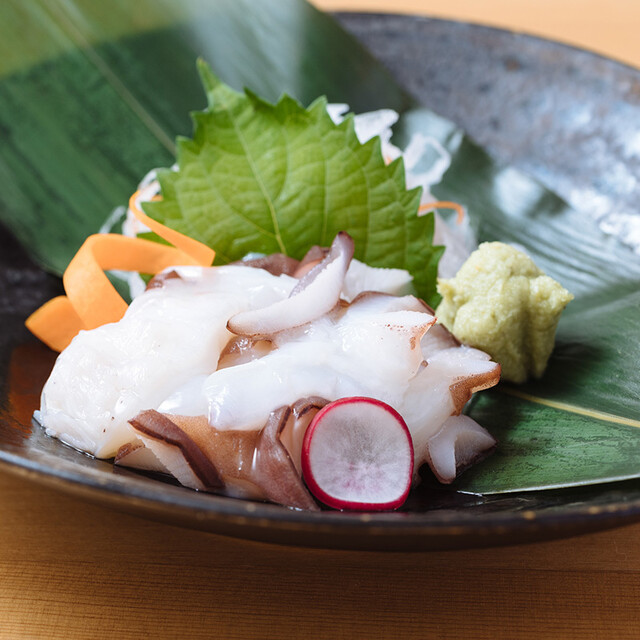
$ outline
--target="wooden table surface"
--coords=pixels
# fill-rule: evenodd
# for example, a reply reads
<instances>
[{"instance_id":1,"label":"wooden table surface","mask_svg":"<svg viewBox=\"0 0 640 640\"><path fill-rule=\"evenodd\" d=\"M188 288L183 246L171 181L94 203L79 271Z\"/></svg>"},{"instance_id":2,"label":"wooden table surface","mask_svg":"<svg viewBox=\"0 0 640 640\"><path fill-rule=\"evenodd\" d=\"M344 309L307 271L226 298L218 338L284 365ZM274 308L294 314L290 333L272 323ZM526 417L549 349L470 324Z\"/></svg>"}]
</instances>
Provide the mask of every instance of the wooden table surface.
<instances>
[{"instance_id":1,"label":"wooden table surface","mask_svg":"<svg viewBox=\"0 0 640 640\"><path fill-rule=\"evenodd\" d=\"M487 550L413 554L327 551L281 547L218 537L126 516L0 473L0 638L312 638L581 638L640 638L640 525L554 542ZM633 0L448 0L317 0L316 5L329 9L392 10L479 21L540 34L585 46L640 66L640 3Z\"/></svg>"},{"instance_id":2,"label":"wooden table surface","mask_svg":"<svg viewBox=\"0 0 640 640\"><path fill-rule=\"evenodd\" d=\"M225 538L147 521L95 506L0 473L0 638L9 638L151 638L325 638L329 639L380 638L477 638L515 640L523 638L594 638L637 639L640 635L640 525L561 541L498 549L429 553L371 553L290 548Z\"/></svg>"}]
</instances>

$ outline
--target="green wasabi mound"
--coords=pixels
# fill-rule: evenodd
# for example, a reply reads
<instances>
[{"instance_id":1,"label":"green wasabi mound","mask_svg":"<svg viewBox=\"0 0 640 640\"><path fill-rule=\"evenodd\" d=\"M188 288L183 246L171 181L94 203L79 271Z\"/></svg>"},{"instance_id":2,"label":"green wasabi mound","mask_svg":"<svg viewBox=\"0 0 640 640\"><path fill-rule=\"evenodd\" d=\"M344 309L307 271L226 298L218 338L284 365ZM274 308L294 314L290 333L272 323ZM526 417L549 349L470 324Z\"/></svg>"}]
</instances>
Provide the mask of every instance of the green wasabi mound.
<instances>
[{"instance_id":1,"label":"green wasabi mound","mask_svg":"<svg viewBox=\"0 0 640 640\"><path fill-rule=\"evenodd\" d=\"M511 246L498 242L482 244L465 262L454 278L438 281L438 291L443 298L436 311L439 322L446 326L460 341L484 351L502 366L502 379L518 383L524 382L529 376L541 378L553 349L556 329L562 312L573 297L562 285L542 272L527 255Z\"/></svg>"}]
</instances>

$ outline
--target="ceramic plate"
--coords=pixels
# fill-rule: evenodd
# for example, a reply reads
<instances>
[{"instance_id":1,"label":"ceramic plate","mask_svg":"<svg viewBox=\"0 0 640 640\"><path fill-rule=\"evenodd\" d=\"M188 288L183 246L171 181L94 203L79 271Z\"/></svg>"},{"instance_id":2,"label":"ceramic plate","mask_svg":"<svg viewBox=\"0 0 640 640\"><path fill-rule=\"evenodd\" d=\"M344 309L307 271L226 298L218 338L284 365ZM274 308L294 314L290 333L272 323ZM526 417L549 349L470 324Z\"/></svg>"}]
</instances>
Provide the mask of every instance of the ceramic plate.
<instances>
[{"instance_id":1,"label":"ceramic plate","mask_svg":"<svg viewBox=\"0 0 640 640\"><path fill-rule=\"evenodd\" d=\"M399 512L375 514L297 512L273 505L238 500L190 491L162 478L113 467L109 462L96 460L45 436L31 418L38 405L40 390L53 364L54 354L30 337L22 325L25 317L42 302L60 292L60 283L31 264L8 233L0 230L0 378L3 382L0 398L0 464L4 470L131 513L222 534L286 544L355 549L419 550L496 545L552 538L617 526L640 519L640 482L633 481L574 489L482 497L441 489L427 479ZM634 207L640 198L640 186L620 177L638 172L640 161L627 140L640 120L640 72L589 53L539 39L466 24L412 17L342 14L339 20L369 47L423 104L457 122L502 162L509 163L537 177L579 209L597 217Z\"/></svg>"}]
</instances>

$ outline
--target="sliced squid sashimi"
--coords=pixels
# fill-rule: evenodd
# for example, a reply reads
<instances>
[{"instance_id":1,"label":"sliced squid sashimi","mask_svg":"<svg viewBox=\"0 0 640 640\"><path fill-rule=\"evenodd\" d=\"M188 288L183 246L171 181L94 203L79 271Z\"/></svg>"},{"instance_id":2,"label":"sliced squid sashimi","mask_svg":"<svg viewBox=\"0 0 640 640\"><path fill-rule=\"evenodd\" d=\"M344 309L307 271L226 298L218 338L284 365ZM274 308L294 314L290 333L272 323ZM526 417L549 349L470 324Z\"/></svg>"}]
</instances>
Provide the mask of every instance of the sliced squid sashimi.
<instances>
[{"instance_id":1,"label":"sliced squid sashimi","mask_svg":"<svg viewBox=\"0 0 640 640\"><path fill-rule=\"evenodd\" d=\"M251 431L228 430L220 431L210 426L205 416L194 417L165 415L153 410L143 411L130 421L135 433L181 484L193 489L218 492L237 497L267 500L295 508L317 510L317 506L302 482L301 476L280 438L283 430L296 420L291 407L282 407L270 414L262 429Z\"/></svg>"},{"instance_id":2,"label":"sliced squid sashimi","mask_svg":"<svg viewBox=\"0 0 640 640\"><path fill-rule=\"evenodd\" d=\"M203 392L203 388L208 376L205 374L199 374L190 378L183 384L173 391L168 397L163 400L157 408L159 412L167 414L188 416L192 417L206 414L208 407L206 399Z\"/></svg>"},{"instance_id":3,"label":"sliced squid sashimi","mask_svg":"<svg viewBox=\"0 0 640 640\"><path fill-rule=\"evenodd\" d=\"M426 460L429 466L440 482L447 484L451 483L461 472L487 455L496 447L497 442L489 432L468 416L461 415L449 417L442 426L439 432L428 441Z\"/></svg>"},{"instance_id":4,"label":"sliced squid sashimi","mask_svg":"<svg viewBox=\"0 0 640 640\"><path fill-rule=\"evenodd\" d=\"M326 258L330 250L326 247L322 247L318 245L313 245L307 252L299 264L294 274L294 277L301 278L311 271L314 267L320 263Z\"/></svg>"},{"instance_id":5,"label":"sliced squid sashimi","mask_svg":"<svg viewBox=\"0 0 640 640\"><path fill-rule=\"evenodd\" d=\"M114 459L114 464L149 471L164 473L170 473L153 452L140 440L136 440L120 447Z\"/></svg>"},{"instance_id":6,"label":"sliced squid sashimi","mask_svg":"<svg viewBox=\"0 0 640 640\"><path fill-rule=\"evenodd\" d=\"M144 410L129 421L137 435L179 482L187 487L199 490L218 490L223 488L225 484L216 466L194 440L170 418L154 410Z\"/></svg>"},{"instance_id":7,"label":"sliced squid sashimi","mask_svg":"<svg viewBox=\"0 0 640 640\"><path fill-rule=\"evenodd\" d=\"M263 269L274 275L278 276L284 274L290 276L297 277L296 272L299 266L299 261L280 253L276 253L260 257L247 259L232 263L240 265Z\"/></svg>"},{"instance_id":8,"label":"sliced squid sashimi","mask_svg":"<svg viewBox=\"0 0 640 640\"><path fill-rule=\"evenodd\" d=\"M330 311L339 300L345 276L353 255L354 247L352 238L344 232L339 232L334 240L327 256L300 279L287 299L278 301L262 308L241 312L231 317L228 323L229 330L237 335L260 336L270 335L283 330L308 323Z\"/></svg>"},{"instance_id":9,"label":"sliced squid sashimi","mask_svg":"<svg viewBox=\"0 0 640 640\"><path fill-rule=\"evenodd\" d=\"M299 473L302 473L301 458L302 447L307 428L319 410L323 408L329 402L323 398L317 397L310 398L302 398L294 403L291 408L292 410L293 418L287 422L280 435L280 440L287 450L295 467Z\"/></svg>"},{"instance_id":10,"label":"sliced squid sashimi","mask_svg":"<svg viewBox=\"0 0 640 640\"><path fill-rule=\"evenodd\" d=\"M364 395L377 398L396 406L421 363L420 339L436 319L423 309L419 311L399 309L402 304L395 298L391 310L366 308L374 303L352 305L335 318L325 316L312 323L277 338L277 349L258 360L214 372L205 383L204 391L209 403L209 421L218 429L255 429L262 423L264 416L279 406L290 405L300 397L319 396L331 401L346 396ZM404 304L414 306L416 299L408 296Z\"/></svg>"},{"instance_id":11,"label":"sliced squid sashimi","mask_svg":"<svg viewBox=\"0 0 640 640\"><path fill-rule=\"evenodd\" d=\"M281 441L281 435L287 424L295 419L291 407L282 407L270 413L264 428L260 432L253 465L253 476L255 480L263 489L268 499L274 502L297 508L315 511L320 510L303 482L300 474L293 462L287 450Z\"/></svg>"},{"instance_id":12,"label":"sliced squid sashimi","mask_svg":"<svg viewBox=\"0 0 640 640\"><path fill-rule=\"evenodd\" d=\"M404 269L384 268L374 268L353 258L344 280L342 295L345 300L351 301L360 293L366 291L380 292L397 296L401 296L410 292L413 279L410 273Z\"/></svg>"},{"instance_id":13,"label":"sliced squid sashimi","mask_svg":"<svg viewBox=\"0 0 640 640\"><path fill-rule=\"evenodd\" d=\"M425 359L429 358L439 351L446 349L460 346L461 344L449 330L443 325L436 323L424 337L421 342L422 349Z\"/></svg>"},{"instance_id":14,"label":"sliced squid sashimi","mask_svg":"<svg viewBox=\"0 0 640 640\"><path fill-rule=\"evenodd\" d=\"M353 243L347 235L339 233L330 250L314 249L300 263L279 258L274 262L209 268L176 266L154 278L147 291L136 298L121 321L79 334L60 357L42 394L41 420L48 433L101 458L117 454L117 463L170 472L185 486L312 508L309 495L300 489L300 447L311 417L327 402L350 396L366 396L389 404L403 416L413 437L416 468L429 461L440 478L450 481L452 464L435 454L448 448L455 453L455 469L465 465L487 441L480 427L471 429L466 421L453 421L474 392L497 384L501 368L484 353L461 344L446 328L435 323L433 310L412 295L395 295L411 280L406 272L372 268L352 261ZM286 484L274 483L273 469Z\"/></svg>"},{"instance_id":15,"label":"sliced squid sashimi","mask_svg":"<svg viewBox=\"0 0 640 640\"><path fill-rule=\"evenodd\" d=\"M274 345L271 341L255 339L247 336L234 336L227 344L225 348L222 352L218 364L218 369L221 369L246 363L260 358L265 356L272 350Z\"/></svg>"},{"instance_id":16,"label":"sliced squid sashimi","mask_svg":"<svg viewBox=\"0 0 640 640\"><path fill-rule=\"evenodd\" d=\"M357 294L350 304L342 309L343 313L347 310L352 317L358 315L375 313L375 314L392 312L393 311L414 311L419 313L423 313L433 316L433 310L429 307L421 300L412 295L397 296L389 293L367 290ZM435 318L432 318L431 323L435 322Z\"/></svg>"},{"instance_id":17,"label":"sliced squid sashimi","mask_svg":"<svg viewBox=\"0 0 640 640\"><path fill-rule=\"evenodd\" d=\"M207 375L216 369L219 357L232 336L225 328L229 317L240 311L261 307L286 298L298 281L287 276L276 277L263 270L240 266L228 266L207 269L178 267L172 269L181 277L165 280L160 287L144 292L133 301L122 320L80 333L60 355L42 393L41 418L47 433L58 437L68 444L99 457L112 457L123 444L133 440L128 420L144 409L155 409L169 396L198 375Z\"/></svg>"},{"instance_id":18,"label":"sliced squid sashimi","mask_svg":"<svg viewBox=\"0 0 640 640\"><path fill-rule=\"evenodd\" d=\"M440 349L426 360L426 364L411 381L400 411L407 423L413 438L416 468L426 461L428 441L437 433L449 416L459 415L474 392L496 385L499 380L500 374L500 365L492 361L486 353L466 346L459 346Z\"/></svg>"}]
</instances>

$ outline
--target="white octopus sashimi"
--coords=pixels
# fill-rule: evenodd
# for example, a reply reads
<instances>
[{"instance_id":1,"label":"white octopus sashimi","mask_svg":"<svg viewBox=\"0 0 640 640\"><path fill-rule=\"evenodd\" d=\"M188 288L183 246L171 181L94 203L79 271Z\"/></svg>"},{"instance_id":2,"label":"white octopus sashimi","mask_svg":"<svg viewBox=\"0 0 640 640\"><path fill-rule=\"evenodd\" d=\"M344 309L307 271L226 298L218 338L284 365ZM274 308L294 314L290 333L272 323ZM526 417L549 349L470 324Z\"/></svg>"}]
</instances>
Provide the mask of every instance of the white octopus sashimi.
<instances>
[{"instance_id":1,"label":"white octopus sashimi","mask_svg":"<svg viewBox=\"0 0 640 640\"><path fill-rule=\"evenodd\" d=\"M459 471L493 448L496 441L472 419L459 415L473 393L497 384L501 368L482 352L462 345L437 323L432 310L406 291L411 278L398 270L374 269L352 259L353 243L347 234L338 234L329 250L314 250L300 263L281 257L222 267L176 267L154 278L148 289L134 300L121 321L80 333L59 357L43 392L39 419L48 433L81 450L103 458L115 456L119 464L167 472L191 488L267 500L299 508L315 508L300 476L301 443L310 420L326 403L349 396L366 396L386 402L404 417L413 441L416 470L426 462L442 482L451 482Z\"/></svg>"},{"instance_id":2,"label":"white octopus sashimi","mask_svg":"<svg viewBox=\"0 0 640 640\"><path fill-rule=\"evenodd\" d=\"M122 320L87 331L80 332L58 358L51 374L43 389L39 419L50 435L55 435L68 444L98 457L113 457L118 449L132 439L132 431L128 421L144 409L156 408L176 389L194 377L215 370L219 357L232 335L226 328L229 317L243 311L267 305L287 297L297 281L287 276L276 277L263 270L238 265L206 269L191 267L176 268L181 278L166 280L165 286L151 289L134 299Z\"/></svg>"}]
</instances>

